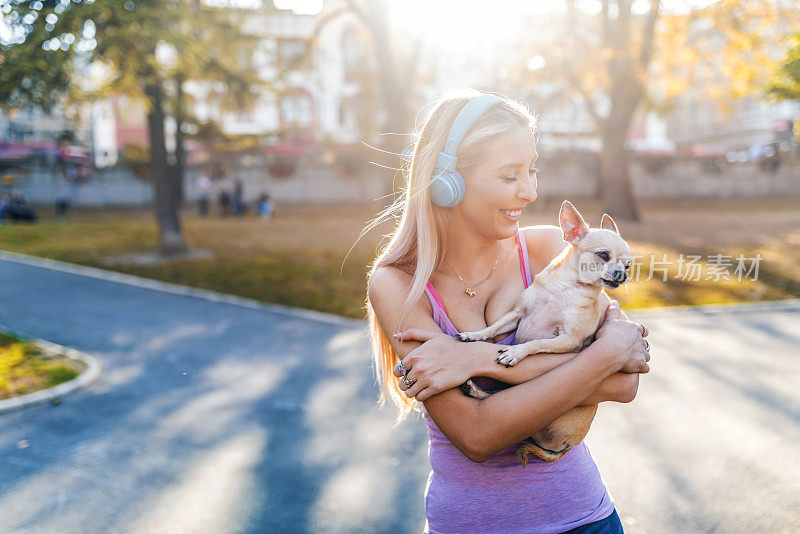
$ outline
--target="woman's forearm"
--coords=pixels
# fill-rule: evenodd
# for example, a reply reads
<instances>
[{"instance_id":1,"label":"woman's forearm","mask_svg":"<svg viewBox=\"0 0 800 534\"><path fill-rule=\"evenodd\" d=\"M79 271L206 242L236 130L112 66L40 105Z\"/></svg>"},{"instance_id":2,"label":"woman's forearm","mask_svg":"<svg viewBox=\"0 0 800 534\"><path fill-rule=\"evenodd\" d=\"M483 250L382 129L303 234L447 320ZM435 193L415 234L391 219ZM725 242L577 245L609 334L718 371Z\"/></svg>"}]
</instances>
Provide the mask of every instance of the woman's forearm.
<instances>
[{"instance_id":1,"label":"woman's forearm","mask_svg":"<svg viewBox=\"0 0 800 534\"><path fill-rule=\"evenodd\" d=\"M474 447L481 451L480 456L488 456L528 437L586 399L586 391L596 391L602 382L619 369L614 359L603 353L602 349L593 344L578 355L541 376L527 382L499 392L477 403L475 410Z\"/></svg>"},{"instance_id":2,"label":"woman's forearm","mask_svg":"<svg viewBox=\"0 0 800 534\"><path fill-rule=\"evenodd\" d=\"M507 384L516 385L529 381L544 374L574 358L579 353L570 353L552 354L548 353L532 355L525 358L512 367L506 367L496 363L496 345L487 344L491 346L488 350L481 348L475 356L476 368L474 376L486 376ZM608 401L621 402L630 402L635 395L638 385L638 374L616 373L603 380L597 389L586 396L578 405L584 405L597 404Z\"/></svg>"},{"instance_id":3,"label":"woman's forearm","mask_svg":"<svg viewBox=\"0 0 800 534\"><path fill-rule=\"evenodd\" d=\"M488 348L481 348L475 359L476 365L476 376L485 376L508 384L515 385L523 383L540 376L565 363L575 357L577 353L552 354L548 353L531 355L521 360L514 367L507 367L497 363L498 345L494 344L484 343Z\"/></svg>"}]
</instances>

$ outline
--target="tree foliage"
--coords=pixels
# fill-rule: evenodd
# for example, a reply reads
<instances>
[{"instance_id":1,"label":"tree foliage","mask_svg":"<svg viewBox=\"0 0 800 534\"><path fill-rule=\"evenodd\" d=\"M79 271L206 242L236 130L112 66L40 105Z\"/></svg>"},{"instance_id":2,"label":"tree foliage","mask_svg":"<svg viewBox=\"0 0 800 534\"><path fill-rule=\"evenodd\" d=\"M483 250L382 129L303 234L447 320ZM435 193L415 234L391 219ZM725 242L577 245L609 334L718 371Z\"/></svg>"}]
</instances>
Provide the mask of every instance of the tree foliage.
<instances>
[{"instance_id":1,"label":"tree foliage","mask_svg":"<svg viewBox=\"0 0 800 534\"><path fill-rule=\"evenodd\" d=\"M790 42L791 46L787 51L783 59L775 66L772 77L767 86L767 94L775 100L779 101L786 100L800 102L800 32L793 35Z\"/></svg>"},{"instance_id":2,"label":"tree foliage","mask_svg":"<svg viewBox=\"0 0 800 534\"><path fill-rule=\"evenodd\" d=\"M779 0L722 0L703 9L664 17L657 36L656 70L653 80L663 103L675 98L688 98L716 103L721 110L728 111L738 99L761 96L770 79L775 61L785 48L786 38L800 23L800 8Z\"/></svg>"},{"instance_id":3,"label":"tree foliage","mask_svg":"<svg viewBox=\"0 0 800 534\"><path fill-rule=\"evenodd\" d=\"M185 249L178 215L182 178L182 137L179 133L177 171L168 165L165 145L164 118L171 113L180 125L188 112L184 103L184 83L189 80L204 81L222 86L228 107L244 107L251 103L261 82L250 61L250 51L262 36L246 35L241 30L245 11L210 6L197 0L12 0L3 6L3 16L8 32L0 58L0 104L15 108L29 103L48 109L68 92L73 99L84 100L122 94L143 100L147 105L152 175L155 188L155 206L164 252Z\"/></svg>"}]
</instances>

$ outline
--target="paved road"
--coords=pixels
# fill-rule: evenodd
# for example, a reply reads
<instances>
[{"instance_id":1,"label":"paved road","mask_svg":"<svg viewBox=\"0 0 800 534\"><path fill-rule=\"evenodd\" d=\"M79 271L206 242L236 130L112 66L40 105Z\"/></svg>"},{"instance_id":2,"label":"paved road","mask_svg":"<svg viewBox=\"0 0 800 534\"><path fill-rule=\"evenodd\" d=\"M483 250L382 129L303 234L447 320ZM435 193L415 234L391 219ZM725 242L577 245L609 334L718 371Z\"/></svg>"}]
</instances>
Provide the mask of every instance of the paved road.
<instances>
[{"instance_id":1,"label":"paved road","mask_svg":"<svg viewBox=\"0 0 800 534\"><path fill-rule=\"evenodd\" d=\"M0 532L28 533L189 532L420 532L424 520L422 495L427 474L425 426L418 419L392 429L392 412L376 410L364 323L216 302L0 260L0 325L91 353L102 359L103 375L88 389L63 399L60 405L36 406L0 417ZM643 380L635 403L603 405L588 439L629 533L742 532L797 532L800 526L800 302L781 307L646 315L654 351L653 371Z\"/></svg>"}]
</instances>

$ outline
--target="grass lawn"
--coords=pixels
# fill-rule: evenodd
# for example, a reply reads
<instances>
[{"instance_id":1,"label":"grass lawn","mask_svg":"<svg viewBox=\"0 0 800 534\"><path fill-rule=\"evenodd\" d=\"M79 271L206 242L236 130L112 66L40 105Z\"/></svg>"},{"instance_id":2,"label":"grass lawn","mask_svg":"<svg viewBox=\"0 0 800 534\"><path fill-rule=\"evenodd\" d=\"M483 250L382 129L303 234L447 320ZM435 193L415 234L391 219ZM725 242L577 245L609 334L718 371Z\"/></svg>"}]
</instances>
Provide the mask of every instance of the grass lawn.
<instances>
[{"instance_id":1,"label":"grass lawn","mask_svg":"<svg viewBox=\"0 0 800 534\"><path fill-rule=\"evenodd\" d=\"M0 225L0 249L67 261L273 302L360 318L364 316L363 306L367 264L373 259L382 236L390 232L390 225L380 226L356 244L346 261L345 257L365 222L372 217L379 206L361 204L357 205L280 205L270 222L251 216L240 218L198 218L188 209L184 217L185 235L190 246L213 252L213 258L185 260L150 266L106 264L108 258L157 249L158 237L152 214L147 210L76 210L65 224L55 224L52 214L43 209L41 221L35 225ZM628 240L634 255L640 255L641 277L610 293L624 308L766 300L800 297L800 276L797 268L800 255L800 198L738 201L641 201L642 222L634 223L619 222L621 233ZM522 224L556 224L559 202L536 201L523 216ZM761 254L756 281L753 272L737 281L736 257L751 258ZM591 225L599 225L600 207L590 200L575 202ZM687 261L690 255L700 256L700 272L679 273L678 263L681 253ZM709 263L709 255L730 256L731 266L716 276ZM647 281L651 260L669 262L666 282L660 271ZM745 260L744 266L752 269L754 261Z\"/></svg>"},{"instance_id":2,"label":"grass lawn","mask_svg":"<svg viewBox=\"0 0 800 534\"><path fill-rule=\"evenodd\" d=\"M0 400L7 399L52 387L76 377L85 368L84 364L59 356L52 356L44 355L35 344L8 334L0 333Z\"/></svg>"}]
</instances>

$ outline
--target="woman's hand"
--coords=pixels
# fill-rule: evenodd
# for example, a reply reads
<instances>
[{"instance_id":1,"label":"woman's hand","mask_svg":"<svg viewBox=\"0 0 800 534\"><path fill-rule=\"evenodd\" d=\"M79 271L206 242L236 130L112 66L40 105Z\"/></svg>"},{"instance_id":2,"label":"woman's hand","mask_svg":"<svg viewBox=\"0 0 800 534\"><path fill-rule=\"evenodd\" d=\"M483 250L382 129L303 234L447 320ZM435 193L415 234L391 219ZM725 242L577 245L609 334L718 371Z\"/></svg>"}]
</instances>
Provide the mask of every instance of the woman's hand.
<instances>
[{"instance_id":1,"label":"woman's hand","mask_svg":"<svg viewBox=\"0 0 800 534\"><path fill-rule=\"evenodd\" d=\"M619 370L626 373L648 373L650 368L647 363L650 359L649 344L644 338L647 334L647 330L643 325L627 320L621 316L621 310L617 301L612 301L607 308L605 318L597 334L595 343L599 343L607 354L618 357L621 366Z\"/></svg>"},{"instance_id":2,"label":"woman's hand","mask_svg":"<svg viewBox=\"0 0 800 534\"><path fill-rule=\"evenodd\" d=\"M403 342L414 341L422 342L422 345L411 351L401 361L402 369L399 364L394 367L394 376L401 377L405 376L412 385L408 386L404 378L398 381L400 387L409 398L414 397L419 401L423 401L434 395L462 384L472 377L477 368L476 362L468 356L467 349L471 344L464 344L441 332L412 328L397 334L393 337Z\"/></svg>"}]
</instances>

